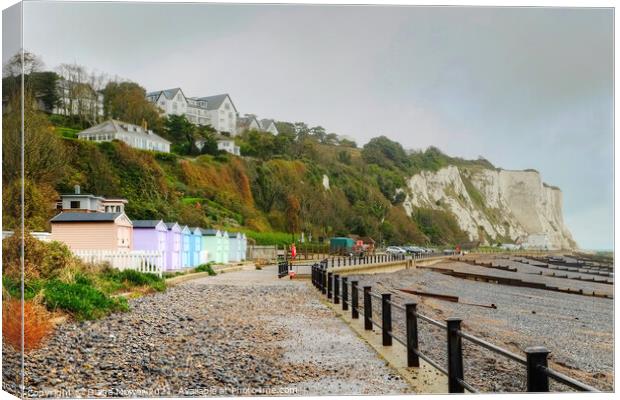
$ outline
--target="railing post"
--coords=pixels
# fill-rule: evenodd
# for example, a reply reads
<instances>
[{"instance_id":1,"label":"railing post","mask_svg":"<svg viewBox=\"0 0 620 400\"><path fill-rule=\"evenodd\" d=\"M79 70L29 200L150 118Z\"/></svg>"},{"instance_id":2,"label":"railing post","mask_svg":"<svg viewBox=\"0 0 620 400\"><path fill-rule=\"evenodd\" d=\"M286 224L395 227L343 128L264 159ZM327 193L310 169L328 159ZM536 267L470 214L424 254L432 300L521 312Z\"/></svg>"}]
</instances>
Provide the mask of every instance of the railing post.
<instances>
[{"instance_id":1,"label":"railing post","mask_svg":"<svg viewBox=\"0 0 620 400\"><path fill-rule=\"evenodd\" d=\"M318 290L320 290L321 285L320 284L320 278L321 264L317 264L315 268L315 285Z\"/></svg>"},{"instance_id":2,"label":"railing post","mask_svg":"<svg viewBox=\"0 0 620 400\"><path fill-rule=\"evenodd\" d=\"M315 285L318 290L320 290L320 278L321 264L317 264L315 268Z\"/></svg>"},{"instance_id":3,"label":"railing post","mask_svg":"<svg viewBox=\"0 0 620 400\"><path fill-rule=\"evenodd\" d=\"M339 275L335 274L334 277L334 304L339 304L340 302L340 279Z\"/></svg>"},{"instance_id":4,"label":"railing post","mask_svg":"<svg viewBox=\"0 0 620 400\"><path fill-rule=\"evenodd\" d=\"M358 304L358 281L352 281L351 284L351 310L352 314L351 315L352 319L358 319L359 317Z\"/></svg>"},{"instance_id":5,"label":"railing post","mask_svg":"<svg viewBox=\"0 0 620 400\"><path fill-rule=\"evenodd\" d=\"M383 293L381 298L382 302L382 342L383 346L392 346L392 335L391 337L392 329L392 323L391 302L390 304L391 296L389 293Z\"/></svg>"},{"instance_id":6,"label":"railing post","mask_svg":"<svg viewBox=\"0 0 620 400\"><path fill-rule=\"evenodd\" d=\"M321 271L321 290L322 294L326 294L326 268L323 268Z\"/></svg>"},{"instance_id":7,"label":"railing post","mask_svg":"<svg viewBox=\"0 0 620 400\"><path fill-rule=\"evenodd\" d=\"M406 303L405 306L406 326L407 344L407 362L408 367L419 367L419 357L416 353L418 350L418 341L417 318L416 312L417 312L417 303Z\"/></svg>"},{"instance_id":8,"label":"railing post","mask_svg":"<svg viewBox=\"0 0 620 400\"><path fill-rule=\"evenodd\" d=\"M458 333L461 328L461 318L448 318L446 322L448 326L448 387L449 393L464 393L464 389L459 380L463 380L463 345L462 340Z\"/></svg>"},{"instance_id":9,"label":"railing post","mask_svg":"<svg viewBox=\"0 0 620 400\"><path fill-rule=\"evenodd\" d=\"M313 264L311 268L312 268L312 283L315 288L317 287L317 278L316 280L317 265L315 264Z\"/></svg>"},{"instance_id":10,"label":"railing post","mask_svg":"<svg viewBox=\"0 0 620 400\"><path fill-rule=\"evenodd\" d=\"M327 275L327 298L330 299L332 298L332 272L328 272Z\"/></svg>"},{"instance_id":11,"label":"railing post","mask_svg":"<svg viewBox=\"0 0 620 400\"><path fill-rule=\"evenodd\" d=\"M547 360L549 352L546 348L537 346L538 347L529 347L525 349L527 365L527 392L549 392L549 377L541 367L547 367L548 363Z\"/></svg>"},{"instance_id":12,"label":"railing post","mask_svg":"<svg viewBox=\"0 0 620 400\"><path fill-rule=\"evenodd\" d=\"M446 320L447 326L448 362L448 377L449 393L464 393L464 389L459 380L463 380L464 374L462 352L462 338L458 334L462 320L459 318L449 318Z\"/></svg>"},{"instance_id":13,"label":"railing post","mask_svg":"<svg viewBox=\"0 0 620 400\"><path fill-rule=\"evenodd\" d=\"M341 278L342 286L342 310L347 312L348 308L348 279L347 277L343 277Z\"/></svg>"},{"instance_id":14,"label":"railing post","mask_svg":"<svg viewBox=\"0 0 620 400\"><path fill-rule=\"evenodd\" d=\"M311 268L311 281L314 287L315 286L316 288L315 270L315 268L314 264Z\"/></svg>"},{"instance_id":15,"label":"railing post","mask_svg":"<svg viewBox=\"0 0 620 400\"><path fill-rule=\"evenodd\" d=\"M372 330L372 302L370 293L372 288L369 286L363 286L364 306L364 330Z\"/></svg>"}]
</instances>

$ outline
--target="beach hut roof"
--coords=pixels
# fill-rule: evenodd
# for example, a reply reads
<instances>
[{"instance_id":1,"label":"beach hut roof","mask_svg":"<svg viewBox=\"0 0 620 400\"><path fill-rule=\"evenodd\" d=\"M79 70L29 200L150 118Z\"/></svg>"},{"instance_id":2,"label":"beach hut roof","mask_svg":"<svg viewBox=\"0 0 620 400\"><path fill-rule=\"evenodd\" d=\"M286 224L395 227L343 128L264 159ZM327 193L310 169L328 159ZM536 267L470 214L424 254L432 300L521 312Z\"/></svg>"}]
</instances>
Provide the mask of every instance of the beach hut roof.
<instances>
[{"instance_id":1,"label":"beach hut roof","mask_svg":"<svg viewBox=\"0 0 620 400\"><path fill-rule=\"evenodd\" d=\"M96 212L92 213L70 212L62 212L53 218L52 218L50 222L112 222L116 220L119 216L124 215L124 213L106 213Z\"/></svg>"},{"instance_id":2,"label":"beach hut roof","mask_svg":"<svg viewBox=\"0 0 620 400\"><path fill-rule=\"evenodd\" d=\"M175 230L180 232L181 230L181 229L180 225L176 222L165 222L165 224L169 231L170 230Z\"/></svg>"},{"instance_id":3,"label":"beach hut roof","mask_svg":"<svg viewBox=\"0 0 620 400\"><path fill-rule=\"evenodd\" d=\"M164 222L161 220L134 220L133 223L133 227L136 228L153 228ZM167 224L165 224L167 228L168 228Z\"/></svg>"}]
</instances>

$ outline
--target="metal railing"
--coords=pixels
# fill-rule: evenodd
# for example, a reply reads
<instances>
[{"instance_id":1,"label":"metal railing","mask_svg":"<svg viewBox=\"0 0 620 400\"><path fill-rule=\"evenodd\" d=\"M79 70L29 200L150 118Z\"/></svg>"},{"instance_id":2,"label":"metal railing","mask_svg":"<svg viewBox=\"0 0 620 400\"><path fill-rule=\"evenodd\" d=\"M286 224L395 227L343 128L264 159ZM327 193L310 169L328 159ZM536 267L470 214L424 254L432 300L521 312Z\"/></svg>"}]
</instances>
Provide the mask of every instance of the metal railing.
<instances>
[{"instance_id":1,"label":"metal railing","mask_svg":"<svg viewBox=\"0 0 620 400\"><path fill-rule=\"evenodd\" d=\"M374 255L352 256L332 256L322 261L321 264L326 262L329 267L333 268L349 266L376 264L406 261L412 258L404 254L372 254Z\"/></svg>"},{"instance_id":2,"label":"metal railing","mask_svg":"<svg viewBox=\"0 0 620 400\"><path fill-rule=\"evenodd\" d=\"M311 278L313 285L335 304L342 304L342 311L351 310L351 319L359 319L360 312L364 319L364 330L372 330L374 325L382 331L382 342L384 346L391 346L394 339L406 347L408 367L419 367L421 358L448 377L448 393L462 393L466 390L475 394L479 391L464 379L463 352L463 340L464 340L525 366L528 392L549 392L549 380L553 380L578 391L591 392L598 392L599 390L556 371L548 367L548 356L550 352L544 347L528 347L525 351L525 358L461 330L461 318L447 318L443 323L419 313L415 302L400 304L393 301L390 293L374 294L370 286L363 286L362 291L363 304L359 306L359 281L348 281L348 277L343 277L328 271L328 259L313 265ZM447 368L443 368L439 363L420 351L418 343L418 319L446 331L447 337ZM392 308L405 312L405 337L400 337L393 332ZM373 298L380 300L381 319L373 319Z\"/></svg>"},{"instance_id":3,"label":"metal railing","mask_svg":"<svg viewBox=\"0 0 620 400\"><path fill-rule=\"evenodd\" d=\"M281 278L288 275L290 270L291 270L291 263L288 261L290 260L282 259L278 261L278 278Z\"/></svg>"}]
</instances>

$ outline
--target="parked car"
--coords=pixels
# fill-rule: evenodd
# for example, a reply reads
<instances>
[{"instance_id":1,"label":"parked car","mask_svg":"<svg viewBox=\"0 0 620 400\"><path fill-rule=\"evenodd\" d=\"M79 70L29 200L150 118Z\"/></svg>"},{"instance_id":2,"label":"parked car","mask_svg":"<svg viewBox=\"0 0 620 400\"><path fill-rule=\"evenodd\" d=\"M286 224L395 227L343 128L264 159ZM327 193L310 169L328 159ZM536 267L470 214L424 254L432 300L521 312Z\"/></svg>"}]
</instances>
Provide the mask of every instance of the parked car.
<instances>
[{"instance_id":1,"label":"parked car","mask_svg":"<svg viewBox=\"0 0 620 400\"><path fill-rule=\"evenodd\" d=\"M407 252L406 250L400 247L396 246L389 246L388 248L387 246L386 253L389 254L406 254Z\"/></svg>"},{"instance_id":2,"label":"parked car","mask_svg":"<svg viewBox=\"0 0 620 400\"><path fill-rule=\"evenodd\" d=\"M425 252L423 248L415 246L408 246L404 248L406 250L408 254L413 254L417 255L421 254Z\"/></svg>"}]
</instances>

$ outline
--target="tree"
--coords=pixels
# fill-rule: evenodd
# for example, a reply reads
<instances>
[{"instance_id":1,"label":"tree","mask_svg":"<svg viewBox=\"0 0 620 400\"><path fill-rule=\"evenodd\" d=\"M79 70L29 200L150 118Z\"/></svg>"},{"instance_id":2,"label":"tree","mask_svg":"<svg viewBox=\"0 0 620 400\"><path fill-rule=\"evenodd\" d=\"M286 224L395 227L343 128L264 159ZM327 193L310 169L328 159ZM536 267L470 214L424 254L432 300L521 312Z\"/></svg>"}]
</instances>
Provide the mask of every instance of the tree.
<instances>
[{"instance_id":1,"label":"tree","mask_svg":"<svg viewBox=\"0 0 620 400\"><path fill-rule=\"evenodd\" d=\"M249 130L239 136L242 146L245 155L256 157L267 160L273 157L273 156L283 154L283 147L276 144L276 136L268 132Z\"/></svg>"},{"instance_id":2,"label":"tree","mask_svg":"<svg viewBox=\"0 0 620 400\"><path fill-rule=\"evenodd\" d=\"M349 165L351 164L351 156L349 152L347 151L340 151L338 154L338 159L341 163Z\"/></svg>"},{"instance_id":3,"label":"tree","mask_svg":"<svg viewBox=\"0 0 620 400\"><path fill-rule=\"evenodd\" d=\"M3 220L7 228L17 228L21 219L21 186L23 177L24 193L24 209L26 228L31 229L44 229L53 210L49 205L50 201L56 197L55 186L65 176L67 155L61 139L56 135L45 114L37 110L34 98L30 91L24 91L24 109L23 152L24 174L21 173L22 153L22 122L20 110L21 99L19 95L11 96L8 100L8 111L3 118L2 146L3 166L2 172L3 196Z\"/></svg>"},{"instance_id":4,"label":"tree","mask_svg":"<svg viewBox=\"0 0 620 400\"><path fill-rule=\"evenodd\" d=\"M338 144L338 135L335 133L330 133L326 135L325 139L325 143L327 144L334 145Z\"/></svg>"},{"instance_id":5,"label":"tree","mask_svg":"<svg viewBox=\"0 0 620 400\"><path fill-rule=\"evenodd\" d=\"M407 170L410 166L410 161L406 153L400 144L391 140L384 136L371 139L363 148L362 153L362 157L368 164L375 164L388 169L394 169Z\"/></svg>"},{"instance_id":6,"label":"tree","mask_svg":"<svg viewBox=\"0 0 620 400\"><path fill-rule=\"evenodd\" d=\"M315 137L318 142L322 143L326 143L327 134L325 129L321 126L317 126L310 129L310 133Z\"/></svg>"},{"instance_id":7,"label":"tree","mask_svg":"<svg viewBox=\"0 0 620 400\"><path fill-rule=\"evenodd\" d=\"M22 78L24 78L24 90L31 90L27 77L41 70L44 64L40 58L36 55L27 51L21 52L21 51L14 54L3 66L3 97L6 98L17 95L21 95L22 85Z\"/></svg>"},{"instance_id":8,"label":"tree","mask_svg":"<svg viewBox=\"0 0 620 400\"><path fill-rule=\"evenodd\" d=\"M310 130L306 123L302 122L296 122L292 125L294 126L294 131L296 135L296 140L300 141L304 140L309 134L310 136Z\"/></svg>"},{"instance_id":9,"label":"tree","mask_svg":"<svg viewBox=\"0 0 620 400\"><path fill-rule=\"evenodd\" d=\"M44 65L40 57L30 52L23 50L23 57L21 51L13 55L4 66L3 71L3 77L17 77L22 75L29 75L42 69Z\"/></svg>"},{"instance_id":10,"label":"tree","mask_svg":"<svg viewBox=\"0 0 620 400\"><path fill-rule=\"evenodd\" d=\"M74 118L83 126L93 125L100 120L100 91L104 83L105 77L89 71L83 66L76 63L71 64L63 63L58 66L57 71L59 77L60 103L60 107L64 115Z\"/></svg>"},{"instance_id":11,"label":"tree","mask_svg":"<svg viewBox=\"0 0 620 400\"><path fill-rule=\"evenodd\" d=\"M46 71L44 72L34 72L25 78L26 82L28 82L26 86L29 86L36 95L37 99L41 102L44 109L49 112L53 111L55 107L59 105L59 100L58 85L59 77L54 71Z\"/></svg>"},{"instance_id":12,"label":"tree","mask_svg":"<svg viewBox=\"0 0 620 400\"><path fill-rule=\"evenodd\" d=\"M122 82L112 81L107 84L103 90L104 102L104 116L107 118L112 118L139 125L141 125L146 122L147 127L157 132L161 132L165 126L158 107L146 99L146 90L135 82Z\"/></svg>"},{"instance_id":13,"label":"tree","mask_svg":"<svg viewBox=\"0 0 620 400\"><path fill-rule=\"evenodd\" d=\"M340 138L339 141L339 145L345 147L357 148L357 145L355 141L344 138Z\"/></svg>"},{"instance_id":14,"label":"tree","mask_svg":"<svg viewBox=\"0 0 620 400\"><path fill-rule=\"evenodd\" d=\"M202 149L200 149L200 153L203 154L217 155L219 152L217 144L216 136L217 132L211 126L207 125L201 125L195 128L196 134L198 135L199 139L203 141Z\"/></svg>"},{"instance_id":15,"label":"tree","mask_svg":"<svg viewBox=\"0 0 620 400\"><path fill-rule=\"evenodd\" d=\"M185 153L190 154L198 154L199 152L195 144L195 137L194 135L196 128L186 117L185 115L169 115L165 121L164 126L164 131L166 132L166 136L175 144L181 145Z\"/></svg>"}]
</instances>

